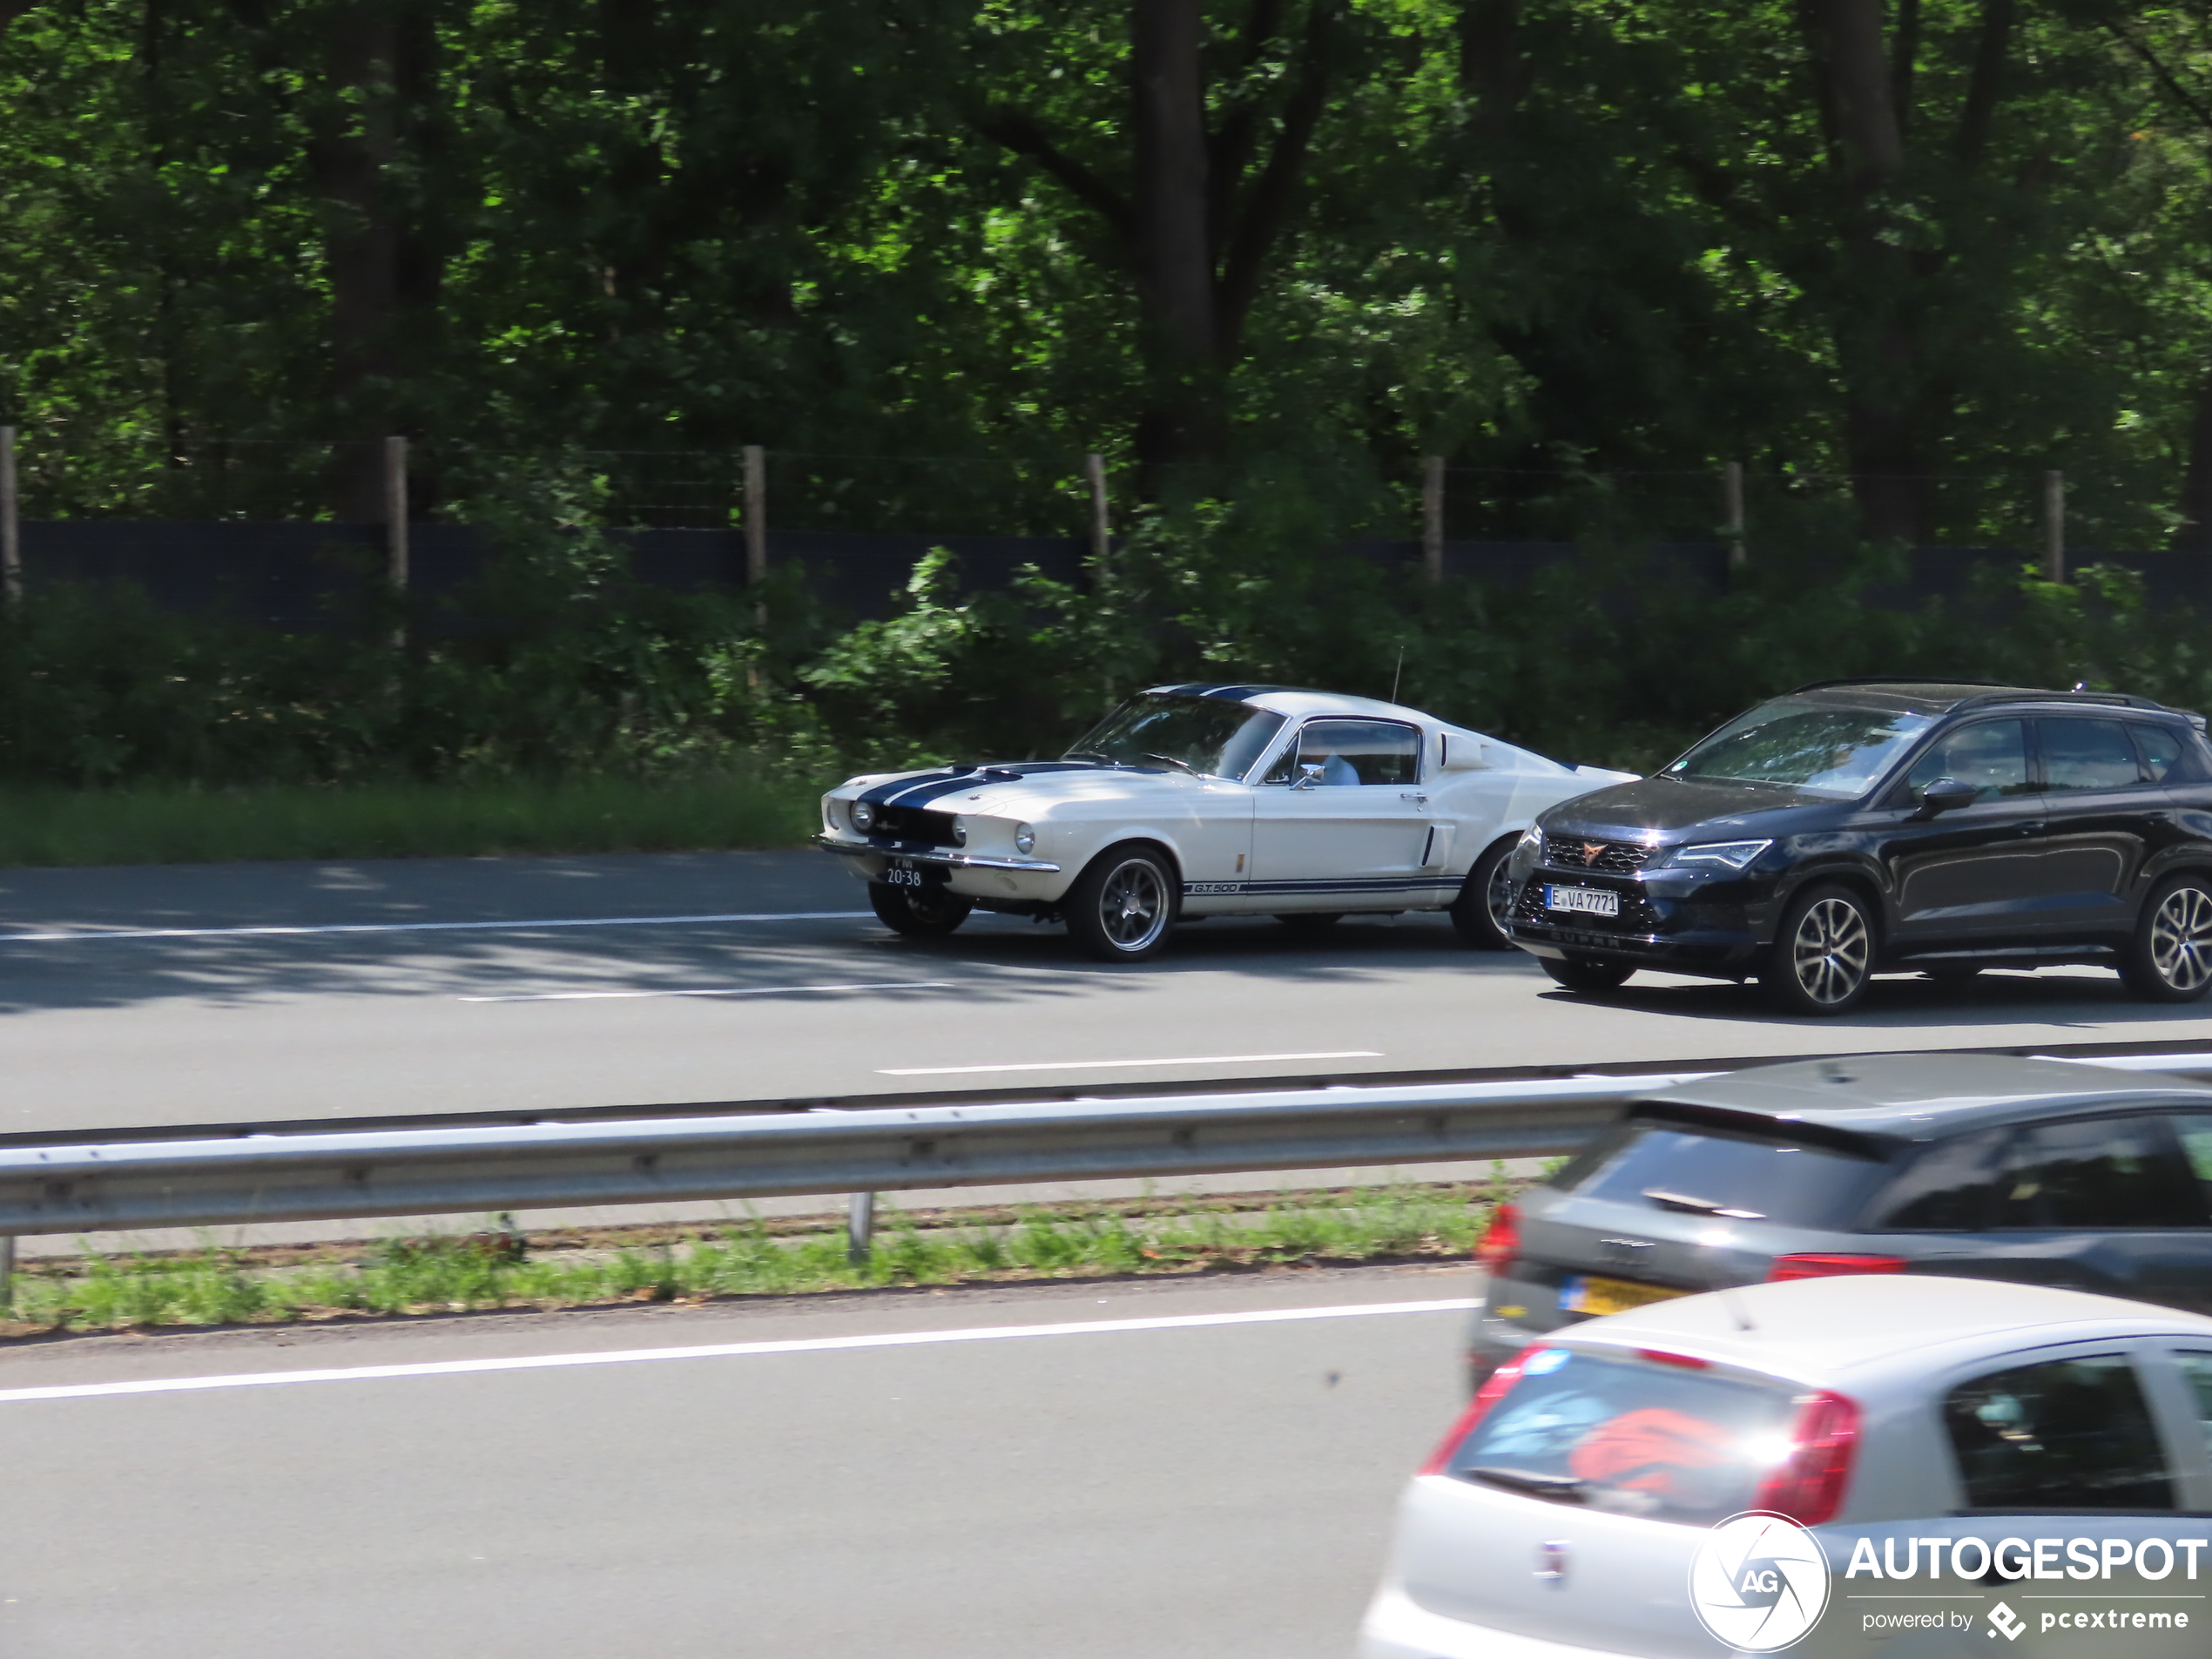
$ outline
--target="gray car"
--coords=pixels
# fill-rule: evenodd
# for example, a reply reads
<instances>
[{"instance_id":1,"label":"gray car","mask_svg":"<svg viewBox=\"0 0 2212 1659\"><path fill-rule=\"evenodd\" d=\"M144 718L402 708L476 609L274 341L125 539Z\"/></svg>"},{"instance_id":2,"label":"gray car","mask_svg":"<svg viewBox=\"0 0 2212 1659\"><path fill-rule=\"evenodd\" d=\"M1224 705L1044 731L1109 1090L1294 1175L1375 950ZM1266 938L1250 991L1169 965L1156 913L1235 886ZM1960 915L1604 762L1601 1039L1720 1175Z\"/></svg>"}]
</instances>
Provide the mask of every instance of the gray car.
<instances>
[{"instance_id":1,"label":"gray car","mask_svg":"<svg viewBox=\"0 0 2212 1659\"><path fill-rule=\"evenodd\" d=\"M1555 1176L1502 1208L1477 1251L1490 1271L1468 1358L1475 1385L1531 1341L1576 1322L1721 1286L1847 1274L1931 1273L2059 1286L2212 1313L2212 1089L2068 1062L1914 1054L1797 1062L1748 1069L1671 1089L1642 1103Z\"/></svg>"}]
</instances>

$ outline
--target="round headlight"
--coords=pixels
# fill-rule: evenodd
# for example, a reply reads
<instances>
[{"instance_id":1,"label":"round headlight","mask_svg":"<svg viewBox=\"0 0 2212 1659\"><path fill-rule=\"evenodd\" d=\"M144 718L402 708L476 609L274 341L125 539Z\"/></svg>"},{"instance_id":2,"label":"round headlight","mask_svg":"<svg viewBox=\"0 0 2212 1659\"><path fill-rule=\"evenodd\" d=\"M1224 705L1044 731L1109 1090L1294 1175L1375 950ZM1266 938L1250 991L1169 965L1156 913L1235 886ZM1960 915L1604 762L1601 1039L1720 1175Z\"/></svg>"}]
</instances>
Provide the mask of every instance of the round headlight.
<instances>
[{"instance_id":1,"label":"round headlight","mask_svg":"<svg viewBox=\"0 0 2212 1659\"><path fill-rule=\"evenodd\" d=\"M1016 824L1014 833L1014 842L1018 851L1025 854L1033 853L1035 843L1035 833L1032 825L1023 822Z\"/></svg>"},{"instance_id":2,"label":"round headlight","mask_svg":"<svg viewBox=\"0 0 2212 1659\"><path fill-rule=\"evenodd\" d=\"M876 819L875 808L872 804L864 800L855 800L851 806L851 818L854 829L865 833L872 830Z\"/></svg>"},{"instance_id":3,"label":"round headlight","mask_svg":"<svg viewBox=\"0 0 2212 1659\"><path fill-rule=\"evenodd\" d=\"M952 820L950 832L953 842L955 846L966 846L968 839L968 826L966 819L956 815Z\"/></svg>"}]
</instances>

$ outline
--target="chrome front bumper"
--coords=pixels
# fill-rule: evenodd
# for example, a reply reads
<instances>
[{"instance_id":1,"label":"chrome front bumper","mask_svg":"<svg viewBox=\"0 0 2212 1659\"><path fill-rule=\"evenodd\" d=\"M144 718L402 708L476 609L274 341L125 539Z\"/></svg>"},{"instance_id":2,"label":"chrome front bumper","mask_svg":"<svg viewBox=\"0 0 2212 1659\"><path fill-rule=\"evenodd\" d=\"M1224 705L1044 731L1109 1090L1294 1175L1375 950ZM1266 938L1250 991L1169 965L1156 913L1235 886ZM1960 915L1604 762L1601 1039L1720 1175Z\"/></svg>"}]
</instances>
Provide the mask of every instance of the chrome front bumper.
<instances>
[{"instance_id":1,"label":"chrome front bumper","mask_svg":"<svg viewBox=\"0 0 2212 1659\"><path fill-rule=\"evenodd\" d=\"M1049 861L1021 858L994 858L937 849L917 850L850 841L822 833L813 837L814 844L830 852L849 857L874 856L901 859L914 863L956 869L975 869L1034 874L1057 874L1062 867Z\"/></svg>"}]
</instances>

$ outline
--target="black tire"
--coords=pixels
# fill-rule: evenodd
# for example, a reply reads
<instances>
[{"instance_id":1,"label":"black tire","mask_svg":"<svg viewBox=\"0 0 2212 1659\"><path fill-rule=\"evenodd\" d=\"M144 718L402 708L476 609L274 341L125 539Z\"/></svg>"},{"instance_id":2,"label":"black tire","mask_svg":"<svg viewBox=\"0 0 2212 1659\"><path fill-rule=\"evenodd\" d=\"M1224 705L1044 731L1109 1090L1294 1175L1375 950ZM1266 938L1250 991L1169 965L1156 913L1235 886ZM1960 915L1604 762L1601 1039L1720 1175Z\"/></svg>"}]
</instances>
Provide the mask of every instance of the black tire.
<instances>
[{"instance_id":1,"label":"black tire","mask_svg":"<svg viewBox=\"0 0 2212 1659\"><path fill-rule=\"evenodd\" d=\"M871 906L880 921L896 933L911 937L939 937L949 934L963 925L974 908L972 900L941 886L907 888L872 882L867 887Z\"/></svg>"},{"instance_id":2,"label":"black tire","mask_svg":"<svg viewBox=\"0 0 2212 1659\"><path fill-rule=\"evenodd\" d=\"M1759 982L1770 1001L1784 1011L1802 1015L1828 1016L1844 1014L1865 999L1878 954L1876 918L1868 901L1849 887L1821 883L1799 893L1785 911Z\"/></svg>"},{"instance_id":3,"label":"black tire","mask_svg":"<svg viewBox=\"0 0 2212 1659\"><path fill-rule=\"evenodd\" d=\"M2145 1001L2172 1003L2196 1001L2212 988L2212 878L2197 872L2183 872L2162 880L2146 900L2132 938L2121 955L2121 976L2130 993Z\"/></svg>"},{"instance_id":4,"label":"black tire","mask_svg":"<svg viewBox=\"0 0 2212 1659\"><path fill-rule=\"evenodd\" d=\"M1179 908L1180 882L1170 860L1160 850L1138 842L1108 847L1084 870L1061 904L1070 935L1085 953L1099 961L1130 962L1147 960L1163 949Z\"/></svg>"},{"instance_id":5,"label":"black tire","mask_svg":"<svg viewBox=\"0 0 2212 1659\"><path fill-rule=\"evenodd\" d=\"M1343 913L1293 913L1276 915L1275 919L1294 934L1304 936L1320 935L1344 920Z\"/></svg>"},{"instance_id":6,"label":"black tire","mask_svg":"<svg viewBox=\"0 0 2212 1659\"><path fill-rule=\"evenodd\" d=\"M1558 984L1569 990L1591 995L1617 989L1629 979L1635 971L1635 966L1581 957L1569 957L1563 960L1546 956L1539 959L1543 968Z\"/></svg>"},{"instance_id":7,"label":"black tire","mask_svg":"<svg viewBox=\"0 0 2212 1659\"><path fill-rule=\"evenodd\" d=\"M1518 837L1502 840L1485 852L1473 866L1448 913L1459 938L1468 946L1479 950L1501 951L1515 948L1502 926L1516 895L1507 867Z\"/></svg>"}]
</instances>

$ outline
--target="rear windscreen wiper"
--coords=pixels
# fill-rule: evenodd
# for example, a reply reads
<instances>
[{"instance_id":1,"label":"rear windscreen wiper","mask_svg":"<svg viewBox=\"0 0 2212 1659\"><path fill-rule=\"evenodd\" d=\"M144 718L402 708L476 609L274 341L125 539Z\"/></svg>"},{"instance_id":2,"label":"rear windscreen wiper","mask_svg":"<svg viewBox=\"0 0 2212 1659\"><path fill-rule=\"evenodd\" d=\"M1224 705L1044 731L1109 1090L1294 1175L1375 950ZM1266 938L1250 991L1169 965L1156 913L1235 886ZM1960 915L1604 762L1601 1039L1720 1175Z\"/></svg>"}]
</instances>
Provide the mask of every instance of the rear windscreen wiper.
<instances>
[{"instance_id":1,"label":"rear windscreen wiper","mask_svg":"<svg viewBox=\"0 0 2212 1659\"><path fill-rule=\"evenodd\" d=\"M1715 1201L1657 1189L1647 1189L1642 1191L1642 1197L1662 1208L1691 1213L1746 1220L1767 1219L1764 1213L1721 1204Z\"/></svg>"},{"instance_id":2,"label":"rear windscreen wiper","mask_svg":"<svg viewBox=\"0 0 2212 1659\"><path fill-rule=\"evenodd\" d=\"M1588 1482L1578 1477L1492 1466L1475 1466L1458 1471L1465 1477L1522 1493L1559 1501L1580 1502Z\"/></svg>"}]
</instances>

